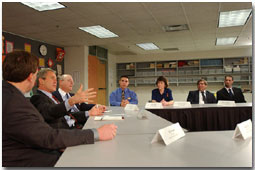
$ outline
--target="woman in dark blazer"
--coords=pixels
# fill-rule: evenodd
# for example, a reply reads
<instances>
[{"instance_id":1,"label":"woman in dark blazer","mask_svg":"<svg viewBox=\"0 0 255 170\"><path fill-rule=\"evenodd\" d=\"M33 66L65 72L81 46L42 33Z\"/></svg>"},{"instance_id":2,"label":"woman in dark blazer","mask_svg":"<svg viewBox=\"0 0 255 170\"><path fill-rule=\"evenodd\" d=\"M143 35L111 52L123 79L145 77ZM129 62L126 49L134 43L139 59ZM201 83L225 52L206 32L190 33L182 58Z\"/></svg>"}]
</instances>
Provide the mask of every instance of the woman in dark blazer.
<instances>
[{"instance_id":1,"label":"woman in dark blazer","mask_svg":"<svg viewBox=\"0 0 255 170\"><path fill-rule=\"evenodd\" d=\"M152 91L152 102L160 102L164 105L162 106L168 106L173 104L174 103L172 95L172 91L168 88L168 83L166 78L162 76L158 77L158 78L156 82L156 84L158 88L157 88L153 90Z\"/></svg>"}]
</instances>

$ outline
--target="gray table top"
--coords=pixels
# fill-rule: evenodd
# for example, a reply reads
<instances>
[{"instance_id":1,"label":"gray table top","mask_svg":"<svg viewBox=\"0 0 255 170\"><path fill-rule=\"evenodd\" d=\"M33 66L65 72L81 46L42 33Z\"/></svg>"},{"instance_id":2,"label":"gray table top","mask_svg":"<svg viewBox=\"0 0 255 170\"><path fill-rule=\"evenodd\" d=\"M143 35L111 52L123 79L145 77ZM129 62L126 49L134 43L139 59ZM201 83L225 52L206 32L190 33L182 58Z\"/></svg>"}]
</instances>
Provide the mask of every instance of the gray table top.
<instances>
[{"instance_id":1,"label":"gray table top","mask_svg":"<svg viewBox=\"0 0 255 170\"><path fill-rule=\"evenodd\" d=\"M177 107L172 105L170 106L165 106L161 109L182 109L186 108L184 109L189 108L214 108L229 107L252 107L252 103L235 103L235 106L223 106L216 104L191 104L191 107ZM143 108L141 105L140 108Z\"/></svg>"},{"instance_id":2,"label":"gray table top","mask_svg":"<svg viewBox=\"0 0 255 170\"><path fill-rule=\"evenodd\" d=\"M164 127L171 125L171 123L149 112L146 112L148 119L141 120L136 117L139 112L125 112L121 107L109 107L112 111L109 115L124 114L125 119L118 121L94 121L94 117L90 117L85 126L85 128L99 127L101 125L113 122L118 126L118 131L117 135L113 140L107 141L101 141L91 145L81 145L67 148L58 161L55 166L58 167L252 167L252 138L245 140L237 139L232 139L234 131L192 132L187 132L185 136L169 145L165 146L163 142L160 142L151 144L151 141L157 130Z\"/></svg>"}]
</instances>

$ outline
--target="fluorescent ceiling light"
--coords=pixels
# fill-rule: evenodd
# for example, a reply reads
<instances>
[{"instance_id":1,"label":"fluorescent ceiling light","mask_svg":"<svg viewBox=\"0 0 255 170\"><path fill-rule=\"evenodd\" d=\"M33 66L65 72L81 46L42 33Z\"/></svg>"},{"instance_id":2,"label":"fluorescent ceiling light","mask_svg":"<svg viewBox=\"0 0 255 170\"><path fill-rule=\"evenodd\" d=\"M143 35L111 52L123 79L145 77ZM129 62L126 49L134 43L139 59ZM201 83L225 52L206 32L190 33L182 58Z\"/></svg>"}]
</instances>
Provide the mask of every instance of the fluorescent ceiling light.
<instances>
[{"instance_id":1,"label":"fluorescent ceiling light","mask_svg":"<svg viewBox=\"0 0 255 170\"><path fill-rule=\"evenodd\" d=\"M34 9L40 11L53 10L63 8L65 8L65 6L59 3L55 2L21 2L21 3Z\"/></svg>"},{"instance_id":2,"label":"fluorescent ceiling light","mask_svg":"<svg viewBox=\"0 0 255 170\"><path fill-rule=\"evenodd\" d=\"M85 27L77 27L80 29L93 35L99 38L108 38L119 37L119 36L103 27L99 25L95 26Z\"/></svg>"},{"instance_id":3,"label":"fluorescent ceiling light","mask_svg":"<svg viewBox=\"0 0 255 170\"><path fill-rule=\"evenodd\" d=\"M216 41L216 45L233 45L237 39L237 37L228 37L226 38L217 38Z\"/></svg>"},{"instance_id":4,"label":"fluorescent ceiling light","mask_svg":"<svg viewBox=\"0 0 255 170\"><path fill-rule=\"evenodd\" d=\"M224 12L220 12L219 23L219 27L228 27L244 25L246 22L248 18L249 17L252 10L250 9L246 9L244 10L230 11Z\"/></svg>"},{"instance_id":5,"label":"fluorescent ceiling light","mask_svg":"<svg viewBox=\"0 0 255 170\"><path fill-rule=\"evenodd\" d=\"M159 49L155 44L151 43L143 43L139 44L136 44L136 45L145 50L154 50Z\"/></svg>"}]
</instances>

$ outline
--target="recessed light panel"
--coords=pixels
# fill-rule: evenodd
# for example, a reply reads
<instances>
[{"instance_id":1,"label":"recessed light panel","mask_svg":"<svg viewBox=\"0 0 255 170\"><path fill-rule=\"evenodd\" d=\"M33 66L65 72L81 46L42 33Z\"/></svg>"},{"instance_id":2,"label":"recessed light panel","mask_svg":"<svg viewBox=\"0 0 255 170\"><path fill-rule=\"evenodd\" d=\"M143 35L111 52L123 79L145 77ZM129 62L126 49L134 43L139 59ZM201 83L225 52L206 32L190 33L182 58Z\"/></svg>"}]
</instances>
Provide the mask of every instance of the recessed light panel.
<instances>
[{"instance_id":1,"label":"recessed light panel","mask_svg":"<svg viewBox=\"0 0 255 170\"><path fill-rule=\"evenodd\" d=\"M238 37L229 37L225 38L217 38L216 41L216 45L233 45L235 42L237 38Z\"/></svg>"},{"instance_id":2,"label":"recessed light panel","mask_svg":"<svg viewBox=\"0 0 255 170\"><path fill-rule=\"evenodd\" d=\"M160 49L153 43L142 43L140 44L136 44L136 45L145 50L153 50Z\"/></svg>"},{"instance_id":3,"label":"recessed light panel","mask_svg":"<svg viewBox=\"0 0 255 170\"><path fill-rule=\"evenodd\" d=\"M59 3L55 2L21 2L21 3L34 9L38 11L54 10L56 9L65 8L65 6Z\"/></svg>"},{"instance_id":4,"label":"recessed light panel","mask_svg":"<svg viewBox=\"0 0 255 170\"><path fill-rule=\"evenodd\" d=\"M247 20L250 15L252 10L250 9L246 9L244 10L230 11L224 12L220 12L219 23L219 27L225 27L240 26L245 24Z\"/></svg>"},{"instance_id":5,"label":"recessed light panel","mask_svg":"<svg viewBox=\"0 0 255 170\"><path fill-rule=\"evenodd\" d=\"M78 28L93 35L99 38L108 38L119 37L118 35L114 33L99 25L95 26L85 27L80 27Z\"/></svg>"}]
</instances>

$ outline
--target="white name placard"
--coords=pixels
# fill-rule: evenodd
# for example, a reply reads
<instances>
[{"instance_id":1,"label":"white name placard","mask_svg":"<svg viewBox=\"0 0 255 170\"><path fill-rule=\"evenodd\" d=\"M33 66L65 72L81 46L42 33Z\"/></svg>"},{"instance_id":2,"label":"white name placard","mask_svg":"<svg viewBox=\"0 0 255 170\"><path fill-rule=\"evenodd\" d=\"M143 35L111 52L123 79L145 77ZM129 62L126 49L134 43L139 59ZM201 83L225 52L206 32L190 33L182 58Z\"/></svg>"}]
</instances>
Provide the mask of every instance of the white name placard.
<instances>
[{"instance_id":1,"label":"white name placard","mask_svg":"<svg viewBox=\"0 0 255 170\"><path fill-rule=\"evenodd\" d=\"M127 104L124 109L125 110L138 111L139 109L137 105L135 104Z\"/></svg>"},{"instance_id":2,"label":"white name placard","mask_svg":"<svg viewBox=\"0 0 255 170\"><path fill-rule=\"evenodd\" d=\"M235 101L219 100L217 104L217 105L222 106L236 106Z\"/></svg>"},{"instance_id":3,"label":"white name placard","mask_svg":"<svg viewBox=\"0 0 255 170\"><path fill-rule=\"evenodd\" d=\"M105 115L103 116L95 116L94 120L98 121L107 120L122 120L125 118L122 116L115 116Z\"/></svg>"},{"instance_id":4,"label":"white name placard","mask_svg":"<svg viewBox=\"0 0 255 170\"><path fill-rule=\"evenodd\" d=\"M163 108L163 107L162 103L154 102L156 103L151 103L147 102L145 106L145 109L158 109Z\"/></svg>"},{"instance_id":5,"label":"white name placard","mask_svg":"<svg viewBox=\"0 0 255 170\"><path fill-rule=\"evenodd\" d=\"M190 102L188 102L182 101L184 102L180 101L176 102L178 101L174 102L173 107L191 107L191 106Z\"/></svg>"},{"instance_id":6,"label":"white name placard","mask_svg":"<svg viewBox=\"0 0 255 170\"><path fill-rule=\"evenodd\" d=\"M151 143L154 143L158 141L163 140L166 146L167 145L168 145L173 142L184 136L185 136L185 134L183 130L179 124L180 123L176 123L174 124L159 130L158 131L152 140Z\"/></svg>"},{"instance_id":7,"label":"white name placard","mask_svg":"<svg viewBox=\"0 0 255 170\"><path fill-rule=\"evenodd\" d=\"M251 119L248 120L238 124L237 125L234 132L233 138L237 138L241 137L245 140L250 137L252 136L252 124Z\"/></svg>"}]
</instances>

